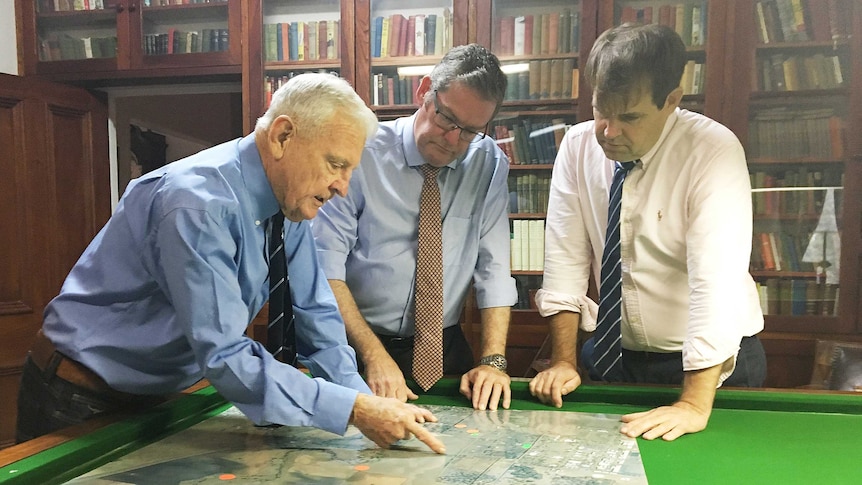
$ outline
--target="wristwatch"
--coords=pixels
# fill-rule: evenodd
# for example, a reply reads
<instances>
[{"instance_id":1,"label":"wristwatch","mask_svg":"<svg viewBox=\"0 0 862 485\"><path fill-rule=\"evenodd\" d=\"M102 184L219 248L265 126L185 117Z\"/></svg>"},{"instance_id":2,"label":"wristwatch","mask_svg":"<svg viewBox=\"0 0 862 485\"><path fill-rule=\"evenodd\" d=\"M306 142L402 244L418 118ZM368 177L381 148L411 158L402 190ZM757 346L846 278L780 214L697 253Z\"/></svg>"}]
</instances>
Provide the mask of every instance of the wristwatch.
<instances>
[{"instance_id":1,"label":"wristwatch","mask_svg":"<svg viewBox=\"0 0 862 485\"><path fill-rule=\"evenodd\" d=\"M503 372L506 372L507 366L507 361L506 357L502 354L493 354L483 357L479 360L478 365L487 365L497 369Z\"/></svg>"}]
</instances>

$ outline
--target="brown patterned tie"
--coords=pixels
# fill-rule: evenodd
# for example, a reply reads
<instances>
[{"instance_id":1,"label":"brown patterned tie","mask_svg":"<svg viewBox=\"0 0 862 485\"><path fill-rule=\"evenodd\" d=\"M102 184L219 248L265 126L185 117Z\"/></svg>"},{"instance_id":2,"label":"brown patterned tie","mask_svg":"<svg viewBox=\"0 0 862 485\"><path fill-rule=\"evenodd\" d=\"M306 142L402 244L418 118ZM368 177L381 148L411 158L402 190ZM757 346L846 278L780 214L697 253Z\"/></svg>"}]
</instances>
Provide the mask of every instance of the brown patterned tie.
<instances>
[{"instance_id":1,"label":"brown patterned tie","mask_svg":"<svg viewBox=\"0 0 862 485\"><path fill-rule=\"evenodd\" d=\"M439 168L426 164L419 167L425 177L420 198L415 305L415 333L413 355L413 379L426 391L443 376L443 344L442 340L443 318L443 275L442 252L442 229L440 193L436 178Z\"/></svg>"}]
</instances>

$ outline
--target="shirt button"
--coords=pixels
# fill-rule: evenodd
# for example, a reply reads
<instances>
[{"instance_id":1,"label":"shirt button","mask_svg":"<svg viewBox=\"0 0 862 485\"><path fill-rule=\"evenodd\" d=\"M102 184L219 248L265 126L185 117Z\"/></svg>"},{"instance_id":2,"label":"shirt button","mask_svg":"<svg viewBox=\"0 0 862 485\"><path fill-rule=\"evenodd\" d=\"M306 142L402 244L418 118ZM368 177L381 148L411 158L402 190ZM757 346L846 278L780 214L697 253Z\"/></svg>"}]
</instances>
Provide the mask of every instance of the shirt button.
<instances>
[{"instance_id":1,"label":"shirt button","mask_svg":"<svg viewBox=\"0 0 862 485\"><path fill-rule=\"evenodd\" d=\"M257 226L261 225L261 221L259 220L255 220L255 225Z\"/></svg>"}]
</instances>

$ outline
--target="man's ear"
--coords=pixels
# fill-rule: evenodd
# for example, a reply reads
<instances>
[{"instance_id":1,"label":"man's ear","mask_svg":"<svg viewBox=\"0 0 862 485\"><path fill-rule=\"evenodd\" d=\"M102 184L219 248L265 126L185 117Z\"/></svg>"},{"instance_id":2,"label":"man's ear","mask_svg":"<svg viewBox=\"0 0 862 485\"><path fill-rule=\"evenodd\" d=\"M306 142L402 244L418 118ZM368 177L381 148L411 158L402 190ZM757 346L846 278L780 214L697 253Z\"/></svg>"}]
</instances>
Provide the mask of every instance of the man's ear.
<instances>
[{"instance_id":1,"label":"man's ear","mask_svg":"<svg viewBox=\"0 0 862 485\"><path fill-rule=\"evenodd\" d=\"M268 142L273 157L277 160L282 158L289 142L291 138L296 135L296 127L292 119L287 115L280 115L273 120L268 132Z\"/></svg>"},{"instance_id":2,"label":"man's ear","mask_svg":"<svg viewBox=\"0 0 862 485\"><path fill-rule=\"evenodd\" d=\"M683 88L680 86L675 89L668 94L666 101L665 107L673 110L677 108L681 102L683 95Z\"/></svg>"},{"instance_id":3,"label":"man's ear","mask_svg":"<svg viewBox=\"0 0 862 485\"><path fill-rule=\"evenodd\" d=\"M431 87L431 81L430 76L426 75L421 80L415 94L420 102L420 105L424 103L425 97L429 91Z\"/></svg>"}]
</instances>

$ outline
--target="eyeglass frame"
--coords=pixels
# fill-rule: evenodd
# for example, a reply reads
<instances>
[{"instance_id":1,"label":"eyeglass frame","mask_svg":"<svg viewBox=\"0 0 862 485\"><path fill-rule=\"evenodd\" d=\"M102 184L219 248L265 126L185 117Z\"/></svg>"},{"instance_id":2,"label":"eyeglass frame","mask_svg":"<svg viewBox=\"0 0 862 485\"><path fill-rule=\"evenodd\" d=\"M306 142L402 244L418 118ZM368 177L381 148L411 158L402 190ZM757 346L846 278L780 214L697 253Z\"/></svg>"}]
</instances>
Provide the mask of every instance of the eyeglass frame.
<instances>
[{"instance_id":1,"label":"eyeglass frame","mask_svg":"<svg viewBox=\"0 0 862 485\"><path fill-rule=\"evenodd\" d=\"M435 115L434 122L437 127L444 130L448 133L457 129L460 130L459 135L459 140L471 142L484 139L488 134L484 131L477 131L464 127L459 124L449 116L441 111L439 105L437 97L438 92L435 88L433 92L433 103L435 111ZM437 116L441 117L451 126L447 127L443 126L438 122ZM464 137L465 132L471 137L466 140ZM485 130L487 130L487 125L486 123Z\"/></svg>"}]
</instances>

